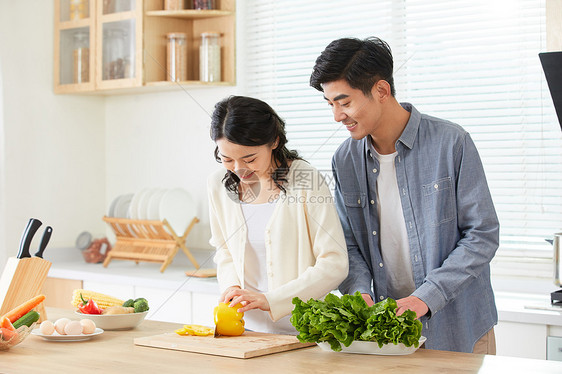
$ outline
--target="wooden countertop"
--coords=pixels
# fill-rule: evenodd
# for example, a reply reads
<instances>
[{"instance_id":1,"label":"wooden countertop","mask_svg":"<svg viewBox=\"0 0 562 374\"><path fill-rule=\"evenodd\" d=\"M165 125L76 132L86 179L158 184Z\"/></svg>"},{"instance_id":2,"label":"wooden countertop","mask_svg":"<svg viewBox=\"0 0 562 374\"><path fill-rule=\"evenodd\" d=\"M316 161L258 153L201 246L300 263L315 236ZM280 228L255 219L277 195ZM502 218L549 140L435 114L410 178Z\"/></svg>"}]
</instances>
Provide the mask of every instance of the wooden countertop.
<instances>
[{"instance_id":1,"label":"wooden countertop","mask_svg":"<svg viewBox=\"0 0 562 374\"><path fill-rule=\"evenodd\" d=\"M102 371L106 373L222 373L226 372L241 373L337 373L360 372L419 373L434 373L438 372L453 373L562 373L562 362L460 353L421 349L409 356L385 356L346 354L324 351L317 347L306 348L248 359L240 359L177 351L137 346L132 343L134 338L154 335L172 331L182 325L170 323L145 320L136 329L125 331L108 331L87 341L77 342L55 342L31 335L21 344L6 351L0 351L0 372L5 373L39 373L85 372ZM67 310L47 308L48 319L53 320L65 316L75 320L74 312Z\"/></svg>"}]
</instances>

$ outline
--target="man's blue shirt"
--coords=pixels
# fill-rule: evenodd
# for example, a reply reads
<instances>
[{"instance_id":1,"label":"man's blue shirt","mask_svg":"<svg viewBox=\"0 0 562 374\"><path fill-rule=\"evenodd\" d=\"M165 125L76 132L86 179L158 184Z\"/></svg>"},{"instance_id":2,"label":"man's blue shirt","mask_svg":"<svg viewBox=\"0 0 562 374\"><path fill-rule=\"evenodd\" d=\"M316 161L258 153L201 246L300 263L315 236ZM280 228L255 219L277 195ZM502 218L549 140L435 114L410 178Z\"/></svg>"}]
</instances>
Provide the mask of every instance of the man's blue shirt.
<instances>
[{"instance_id":1,"label":"man's blue shirt","mask_svg":"<svg viewBox=\"0 0 562 374\"><path fill-rule=\"evenodd\" d=\"M401 103L403 107L411 113L408 123L395 145L398 154L395 159L396 175L408 237L412 267L416 289L413 294L425 302L429 308L428 315L421 318L423 325L422 334L427 337L426 348L467 352L472 352L474 343L497 323L497 312L491 285L489 264L499 245L499 224L478 152L469 134L457 124L422 114L409 103ZM370 294L375 302L394 296L388 292L384 262L381 255L379 235L379 222L376 205L376 182L380 164L371 152L369 143L372 139L368 136L360 140L347 139L337 150L331 162L336 183L335 196L336 204L344 230L349 254L349 275L340 286L341 293L353 293L357 291Z\"/></svg>"}]
</instances>

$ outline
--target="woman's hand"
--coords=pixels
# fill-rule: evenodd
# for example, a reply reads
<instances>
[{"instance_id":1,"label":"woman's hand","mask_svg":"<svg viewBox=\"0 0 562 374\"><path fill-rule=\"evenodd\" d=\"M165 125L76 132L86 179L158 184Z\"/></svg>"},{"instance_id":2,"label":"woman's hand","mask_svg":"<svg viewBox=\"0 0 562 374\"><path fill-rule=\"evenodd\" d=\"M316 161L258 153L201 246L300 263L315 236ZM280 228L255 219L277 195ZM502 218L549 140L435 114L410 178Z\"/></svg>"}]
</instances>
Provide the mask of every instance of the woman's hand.
<instances>
[{"instance_id":1,"label":"woman's hand","mask_svg":"<svg viewBox=\"0 0 562 374\"><path fill-rule=\"evenodd\" d=\"M264 294L244 289L240 289L241 288L237 286L229 287L223 294L223 302L230 302L229 306L233 306L240 303L244 306L237 311L242 313L254 309L259 309L265 311L269 311L270 309L269 303L266 298Z\"/></svg>"},{"instance_id":2,"label":"woman's hand","mask_svg":"<svg viewBox=\"0 0 562 374\"><path fill-rule=\"evenodd\" d=\"M230 286L222 293L219 299L219 302L228 302L231 300L227 298L226 297L231 291L235 290L239 290L241 289L240 286Z\"/></svg>"}]
</instances>

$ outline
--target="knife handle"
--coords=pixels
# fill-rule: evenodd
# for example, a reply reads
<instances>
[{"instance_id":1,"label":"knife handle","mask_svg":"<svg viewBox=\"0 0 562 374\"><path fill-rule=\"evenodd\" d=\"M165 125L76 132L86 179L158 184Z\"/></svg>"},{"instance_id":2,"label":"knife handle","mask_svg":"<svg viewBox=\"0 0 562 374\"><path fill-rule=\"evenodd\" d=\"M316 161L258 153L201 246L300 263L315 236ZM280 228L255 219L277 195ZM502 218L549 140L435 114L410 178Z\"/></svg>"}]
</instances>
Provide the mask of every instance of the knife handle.
<instances>
[{"instance_id":1,"label":"knife handle","mask_svg":"<svg viewBox=\"0 0 562 374\"><path fill-rule=\"evenodd\" d=\"M39 228L43 224L39 219L31 218L28 223L27 227L23 233L20 243L20 247L19 252L17 258L22 258L31 257L29 251L30 246L34 235Z\"/></svg>"},{"instance_id":2,"label":"knife handle","mask_svg":"<svg viewBox=\"0 0 562 374\"><path fill-rule=\"evenodd\" d=\"M35 255L37 257L43 258L43 254L46 247L50 239L52 232L52 227L48 225L44 232L40 243L39 248Z\"/></svg>"}]
</instances>

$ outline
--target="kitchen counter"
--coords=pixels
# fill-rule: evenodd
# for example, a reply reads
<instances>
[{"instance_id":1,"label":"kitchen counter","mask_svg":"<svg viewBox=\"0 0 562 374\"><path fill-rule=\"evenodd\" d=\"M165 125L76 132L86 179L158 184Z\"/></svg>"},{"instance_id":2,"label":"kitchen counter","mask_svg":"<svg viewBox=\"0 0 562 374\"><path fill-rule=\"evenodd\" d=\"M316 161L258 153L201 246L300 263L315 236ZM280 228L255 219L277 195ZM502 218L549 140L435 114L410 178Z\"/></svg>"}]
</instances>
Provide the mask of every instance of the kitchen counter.
<instances>
[{"instance_id":1,"label":"kitchen counter","mask_svg":"<svg viewBox=\"0 0 562 374\"><path fill-rule=\"evenodd\" d=\"M500 292L496 292L496 304L498 311L498 316L500 321L536 324L541 324L553 326L562 326L562 307L558 306L552 306L550 302L550 295L539 295L519 293Z\"/></svg>"},{"instance_id":2,"label":"kitchen counter","mask_svg":"<svg viewBox=\"0 0 562 374\"><path fill-rule=\"evenodd\" d=\"M108 331L87 341L79 342L54 342L32 335L19 345L7 351L0 352L0 370L4 373L25 373L34 372L49 373L102 371L106 373L149 372L182 373L188 372L221 373L225 372L242 373L336 373L372 371L410 373L460 372L467 373L562 373L562 362L483 355L420 349L413 354L405 356L385 356L346 354L323 351L317 346L247 359L241 359L138 346L133 344L133 338L155 335L172 331L182 325L171 323L146 320L135 329L124 331ZM52 308L47 308L50 319L64 317L73 318L72 311Z\"/></svg>"},{"instance_id":3,"label":"kitchen counter","mask_svg":"<svg viewBox=\"0 0 562 374\"><path fill-rule=\"evenodd\" d=\"M185 271L195 269L183 252L179 251L171 264L162 274L159 270L161 264L142 262L137 264L133 261L115 260L110 262L106 269L102 264L86 264L79 250L74 248L54 248L45 253L45 259L53 262L48 277L67 279L74 279L123 285L142 286L218 295L219 291L216 278L206 278L186 277ZM524 293L496 292L496 302L500 321L551 325L552 326L562 326L562 308L548 310L550 305L549 295L537 295ZM212 268L216 265L212 260L213 252L202 250L190 250L202 268Z\"/></svg>"},{"instance_id":4,"label":"kitchen counter","mask_svg":"<svg viewBox=\"0 0 562 374\"><path fill-rule=\"evenodd\" d=\"M172 261L162 274L160 271L161 263L141 262L137 263L129 260L112 260L105 268L102 263L94 264L85 262L82 256L81 251L75 248L53 248L45 252L44 258L52 263L48 276L53 278L70 279L145 287L152 287L193 292L219 294L216 278L207 278L187 277L184 272L196 269L187 257L180 249ZM210 251L189 249L202 269L211 268L216 268L212 258L214 252Z\"/></svg>"}]
</instances>

